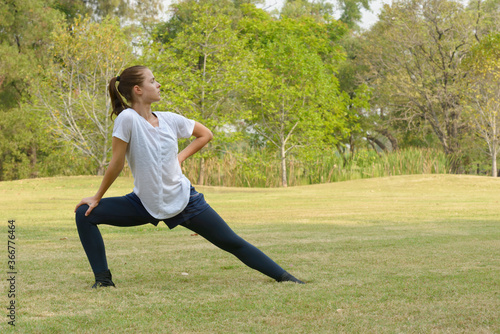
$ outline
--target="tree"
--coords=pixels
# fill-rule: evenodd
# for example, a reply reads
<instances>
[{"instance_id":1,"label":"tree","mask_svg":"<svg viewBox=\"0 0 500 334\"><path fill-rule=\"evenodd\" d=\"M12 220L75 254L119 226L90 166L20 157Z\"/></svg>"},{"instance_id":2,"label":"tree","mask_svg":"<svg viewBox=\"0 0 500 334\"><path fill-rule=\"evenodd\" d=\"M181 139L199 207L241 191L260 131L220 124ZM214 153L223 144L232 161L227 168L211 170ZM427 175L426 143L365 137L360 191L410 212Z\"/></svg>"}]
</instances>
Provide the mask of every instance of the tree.
<instances>
[{"instance_id":1,"label":"tree","mask_svg":"<svg viewBox=\"0 0 500 334\"><path fill-rule=\"evenodd\" d=\"M305 16L313 17L317 22L332 22L335 11L336 12L340 13L339 21L344 22L350 29L359 30L358 24L362 17L362 9L370 10L370 0L338 0L334 2L326 0L318 0L314 1L308 0L286 0L281 10L280 15L282 17L297 18Z\"/></svg>"},{"instance_id":2,"label":"tree","mask_svg":"<svg viewBox=\"0 0 500 334\"><path fill-rule=\"evenodd\" d=\"M260 71L255 83L251 97L253 117L249 120L256 131L278 150L280 159L282 186L287 187L287 158L290 152L300 146L319 147L327 135L339 128L344 128L342 113L346 110L338 89L338 82L334 75L336 66L343 58L343 52L334 41L346 31L335 22L328 24L321 24L309 17L299 19L283 18L278 21L274 21L255 10L247 14L248 18L242 22L243 32L248 35L249 46L256 56Z\"/></svg>"},{"instance_id":3,"label":"tree","mask_svg":"<svg viewBox=\"0 0 500 334\"><path fill-rule=\"evenodd\" d=\"M470 88L467 91L466 100L469 104L467 107L468 114L471 120L476 133L484 140L487 145L489 154L491 158L491 175L495 177L498 176L497 163L497 158L500 147L500 33L496 32L485 37L472 50L463 65L469 69L469 75L467 79Z\"/></svg>"},{"instance_id":4,"label":"tree","mask_svg":"<svg viewBox=\"0 0 500 334\"><path fill-rule=\"evenodd\" d=\"M35 0L11 0L2 2L0 9L0 132L0 180L5 180L39 176L40 159L50 154L54 149L52 138L42 131L47 128L47 118L34 112L31 104L37 85L37 79L48 60L47 53L49 37L54 26L62 17L58 11L50 7L49 1Z\"/></svg>"},{"instance_id":5,"label":"tree","mask_svg":"<svg viewBox=\"0 0 500 334\"><path fill-rule=\"evenodd\" d=\"M59 139L74 146L82 154L91 158L97 166L97 175L103 175L111 146L111 136L110 103L107 97L107 86L110 79L118 74L121 69L131 61L131 53L130 40L121 29L117 21L112 19L106 19L100 23L95 23L89 17L76 19L73 24L60 23L52 34L52 42L50 53L54 61L48 68L45 80L38 93L38 102L41 109L49 113L53 122L53 128Z\"/></svg>"},{"instance_id":6,"label":"tree","mask_svg":"<svg viewBox=\"0 0 500 334\"><path fill-rule=\"evenodd\" d=\"M148 30L159 21L161 15L163 14L164 4L164 0L143 0L139 1L121 0L86 0L82 1L66 0L45 0L51 2L51 6L64 14L69 24L77 18L88 16L97 22L100 22L106 18L112 17L120 20L123 26L141 26L145 29Z\"/></svg>"},{"instance_id":7,"label":"tree","mask_svg":"<svg viewBox=\"0 0 500 334\"><path fill-rule=\"evenodd\" d=\"M407 126L428 124L439 141L445 153L450 157L456 157L463 151L460 142L462 137L467 135L467 124L464 118L461 96L465 74L461 63L475 39L474 32L475 20L474 13L468 11L458 2L446 0L404 0L393 3L391 7L386 5L381 13L380 20L365 36L368 41L366 48L360 56L364 58L371 71L368 77L369 84L374 88L379 105L383 105L393 119L406 122ZM458 170L458 164L454 164L453 169Z\"/></svg>"},{"instance_id":8,"label":"tree","mask_svg":"<svg viewBox=\"0 0 500 334\"><path fill-rule=\"evenodd\" d=\"M49 7L46 1L38 0L12 0L4 2L0 8L0 108L4 110L18 106L23 99L29 99L31 95L30 82L40 74L40 68L46 59L47 40L54 25L60 17L57 11Z\"/></svg>"},{"instance_id":9,"label":"tree","mask_svg":"<svg viewBox=\"0 0 500 334\"><path fill-rule=\"evenodd\" d=\"M342 7L345 9L342 13L340 21L352 29L332 38L340 44L346 53L346 60L336 63L336 71L335 75L339 80L339 88L343 96L347 111L344 118L345 122L345 126L337 129L326 138L335 138L329 142L337 147L339 152L344 158L344 162L347 163L346 147L351 152L350 157L353 157L355 148L361 143L366 141L366 136L363 132L369 131L368 122L364 122L365 126L362 129L359 122L367 118L365 111L368 106L369 94L367 87L355 74L359 74L363 69L355 63L356 55L356 49L359 39L353 29L357 29L356 22L362 17L343 7L345 5L352 9L357 8L359 14L359 6L362 2L368 8L369 1L337 1L337 7ZM322 0L318 1L298 0L287 0L280 13L281 18L287 17L296 19L307 18L311 18L320 24L337 23L334 18L335 8L333 2Z\"/></svg>"},{"instance_id":10,"label":"tree","mask_svg":"<svg viewBox=\"0 0 500 334\"><path fill-rule=\"evenodd\" d=\"M31 124L36 118L40 124L44 124L45 119L39 117L35 118L31 109L20 107L12 110L2 112L2 116L0 120L0 180L10 180L23 178L36 177L38 174L37 167L37 163L40 153L43 136L43 127L38 127L34 124Z\"/></svg>"}]
</instances>

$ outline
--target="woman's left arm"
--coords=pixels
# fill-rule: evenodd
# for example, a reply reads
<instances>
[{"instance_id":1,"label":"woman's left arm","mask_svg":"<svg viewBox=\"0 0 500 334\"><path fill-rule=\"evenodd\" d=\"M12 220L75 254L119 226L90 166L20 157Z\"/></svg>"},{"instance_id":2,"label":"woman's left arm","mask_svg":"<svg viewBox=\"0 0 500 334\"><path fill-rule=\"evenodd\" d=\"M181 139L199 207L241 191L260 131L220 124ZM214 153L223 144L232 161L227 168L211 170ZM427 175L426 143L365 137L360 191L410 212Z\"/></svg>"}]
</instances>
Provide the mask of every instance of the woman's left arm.
<instances>
[{"instance_id":1,"label":"woman's left arm","mask_svg":"<svg viewBox=\"0 0 500 334\"><path fill-rule=\"evenodd\" d=\"M196 138L183 150L178 154L178 159L180 164L188 158L194 154L202 149L213 137L212 132L206 127L199 122L195 122L195 124L192 135Z\"/></svg>"}]
</instances>

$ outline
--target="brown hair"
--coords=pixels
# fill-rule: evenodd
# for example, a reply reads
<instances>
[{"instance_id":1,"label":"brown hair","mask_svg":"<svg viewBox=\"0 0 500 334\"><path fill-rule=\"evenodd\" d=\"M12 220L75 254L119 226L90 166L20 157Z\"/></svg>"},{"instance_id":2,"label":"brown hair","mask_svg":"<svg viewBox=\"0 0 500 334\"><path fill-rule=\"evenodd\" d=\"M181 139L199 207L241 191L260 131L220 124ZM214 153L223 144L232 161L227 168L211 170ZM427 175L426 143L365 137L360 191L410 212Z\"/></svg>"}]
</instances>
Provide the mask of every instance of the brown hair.
<instances>
[{"instance_id":1,"label":"brown hair","mask_svg":"<svg viewBox=\"0 0 500 334\"><path fill-rule=\"evenodd\" d=\"M125 109L130 107L123 99L124 97L127 102L132 102L132 91L134 86L143 84L144 78L144 71L148 67L140 65L136 65L125 69L119 76L111 78L109 85L109 93L111 101L112 111L110 116L116 115L117 116Z\"/></svg>"}]
</instances>

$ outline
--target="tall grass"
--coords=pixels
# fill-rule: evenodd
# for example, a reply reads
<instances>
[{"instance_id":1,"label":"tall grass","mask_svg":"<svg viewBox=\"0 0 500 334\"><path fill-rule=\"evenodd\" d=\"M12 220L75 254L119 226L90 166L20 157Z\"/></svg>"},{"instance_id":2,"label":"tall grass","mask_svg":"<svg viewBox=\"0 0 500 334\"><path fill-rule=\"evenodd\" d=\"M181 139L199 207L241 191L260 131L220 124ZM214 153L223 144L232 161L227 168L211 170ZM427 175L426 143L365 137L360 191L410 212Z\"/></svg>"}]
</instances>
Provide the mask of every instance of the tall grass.
<instances>
[{"instance_id":1,"label":"tall grass","mask_svg":"<svg viewBox=\"0 0 500 334\"><path fill-rule=\"evenodd\" d=\"M293 156L288 160L287 169L288 185L304 185L335 182L386 176L421 174L445 174L449 172L449 164L444 153L434 149L410 148L394 152L386 153L378 153L372 150L365 150L359 151L353 156L346 156L344 160L336 151L313 153L306 158ZM204 184L215 186L255 187L280 187L281 175L279 160L274 156L264 151L254 151L243 155L225 154L220 157L206 158L204 163L205 171ZM200 160L192 159L184 163L184 172L191 180L197 181L200 169Z\"/></svg>"}]
</instances>

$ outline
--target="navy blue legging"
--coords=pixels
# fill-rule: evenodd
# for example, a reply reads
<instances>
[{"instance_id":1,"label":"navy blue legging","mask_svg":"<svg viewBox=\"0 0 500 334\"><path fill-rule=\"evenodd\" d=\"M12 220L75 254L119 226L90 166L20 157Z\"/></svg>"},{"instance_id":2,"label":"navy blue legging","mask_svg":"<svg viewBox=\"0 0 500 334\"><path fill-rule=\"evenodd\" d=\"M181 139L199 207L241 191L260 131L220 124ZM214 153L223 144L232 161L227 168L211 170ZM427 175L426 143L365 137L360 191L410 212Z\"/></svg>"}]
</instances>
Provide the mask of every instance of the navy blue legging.
<instances>
[{"instance_id":1,"label":"navy blue legging","mask_svg":"<svg viewBox=\"0 0 500 334\"><path fill-rule=\"evenodd\" d=\"M97 225L102 224L126 227L143 225L154 221L153 217L146 217L124 197L103 198L97 207L86 217L87 205L80 206L76 212L76 222L79 235L92 269L95 274L108 270L104 242ZM216 246L234 255L248 266L276 280L280 278L286 271L261 251L237 235L212 208L209 207L201 213L180 224L203 237Z\"/></svg>"}]
</instances>

